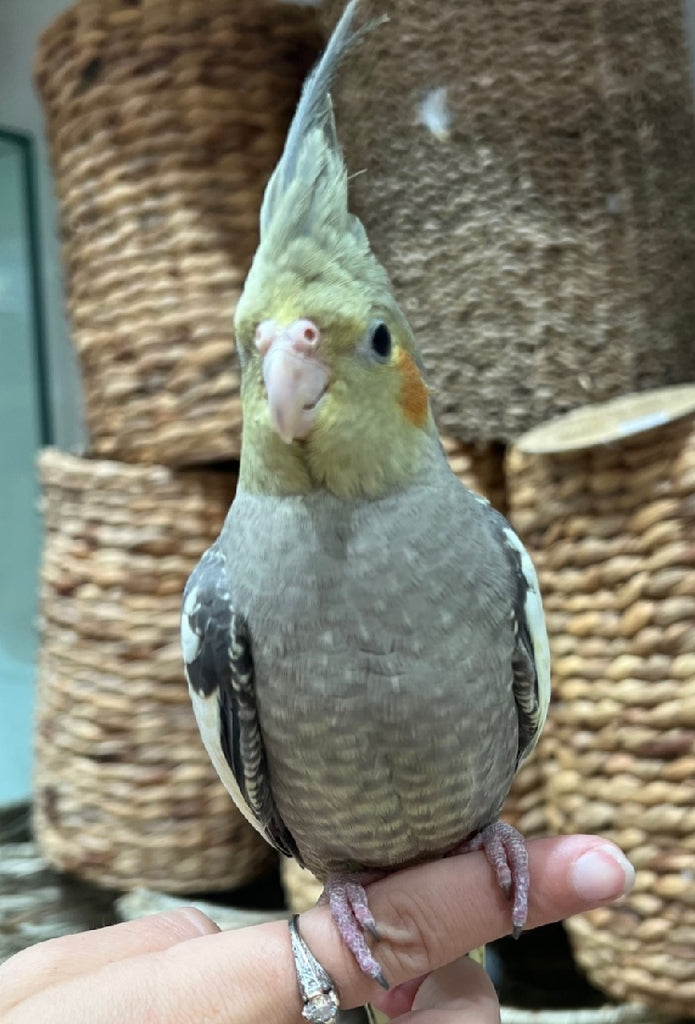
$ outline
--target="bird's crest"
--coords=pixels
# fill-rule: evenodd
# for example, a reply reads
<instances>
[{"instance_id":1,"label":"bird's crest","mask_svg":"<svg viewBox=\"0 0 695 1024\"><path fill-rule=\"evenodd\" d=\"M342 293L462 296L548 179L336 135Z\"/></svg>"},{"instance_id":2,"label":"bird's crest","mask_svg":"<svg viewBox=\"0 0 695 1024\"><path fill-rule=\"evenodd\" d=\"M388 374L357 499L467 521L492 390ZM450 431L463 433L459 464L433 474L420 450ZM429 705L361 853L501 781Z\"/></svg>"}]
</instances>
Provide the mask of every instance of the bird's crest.
<instances>
[{"instance_id":1,"label":"bird's crest","mask_svg":"<svg viewBox=\"0 0 695 1024\"><path fill-rule=\"evenodd\" d=\"M260 213L260 248L275 253L285 251L290 242L299 238L309 238L325 251L332 251L336 239L352 237L359 247L369 249L364 227L348 210L347 172L337 136L330 91L339 63L350 47L377 23L385 19L376 19L354 31L352 22L360 0L350 0L337 25L319 62L306 81L286 141L284 151L267 185Z\"/></svg>"}]
</instances>

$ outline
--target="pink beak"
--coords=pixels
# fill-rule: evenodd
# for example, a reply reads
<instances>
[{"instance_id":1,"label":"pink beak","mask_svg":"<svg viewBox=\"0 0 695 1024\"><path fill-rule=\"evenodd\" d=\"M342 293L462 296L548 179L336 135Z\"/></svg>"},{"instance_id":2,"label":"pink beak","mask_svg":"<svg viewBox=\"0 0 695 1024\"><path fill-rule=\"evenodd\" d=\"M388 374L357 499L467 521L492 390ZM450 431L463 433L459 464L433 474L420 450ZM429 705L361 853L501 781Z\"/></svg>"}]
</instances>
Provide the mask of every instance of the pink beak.
<instances>
[{"instance_id":1,"label":"pink beak","mask_svg":"<svg viewBox=\"0 0 695 1024\"><path fill-rule=\"evenodd\" d=\"M256 346L263 356L263 375L267 392L270 417L274 428L286 444L307 437L315 422L318 405L328 386L329 371L317 354L321 341L320 330L311 320L299 319L287 326L282 326L271 320L261 321L256 330Z\"/></svg>"}]
</instances>

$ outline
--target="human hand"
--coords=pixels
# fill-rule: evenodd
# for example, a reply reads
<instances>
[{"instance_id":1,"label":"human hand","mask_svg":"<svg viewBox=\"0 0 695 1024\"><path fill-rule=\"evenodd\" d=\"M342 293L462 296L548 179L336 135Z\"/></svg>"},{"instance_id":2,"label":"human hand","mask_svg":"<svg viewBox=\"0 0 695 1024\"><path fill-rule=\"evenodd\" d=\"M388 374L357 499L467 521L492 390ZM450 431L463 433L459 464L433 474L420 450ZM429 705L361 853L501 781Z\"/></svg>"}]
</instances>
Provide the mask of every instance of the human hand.
<instances>
[{"instance_id":1,"label":"human hand","mask_svg":"<svg viewBox=\"0 0 695 1024\"><path fill-rule=\"evenodd\" d=\"M302 1018L287 924L276 922L222 933L199 911L186 909L45 942L19 953L0 967L0 1021L4 1024L176 1024L299 1024ZM301 934L311 950L335 981L344 1009L370 1002L403 1024L462 1024L497 1024L500 1014L495 993L484 971L463 954L510 931L510 913L483 853L470 853L398 872L369 886L370 904L379 927L378 956L392 989L385 993L360 970L335 929L328 908L320 905L300 915ZM634 872L616 847L595 836L553 838L529 842L530 888L529 929L617 899L632 886Z\"/></svg>"}]
</instances>

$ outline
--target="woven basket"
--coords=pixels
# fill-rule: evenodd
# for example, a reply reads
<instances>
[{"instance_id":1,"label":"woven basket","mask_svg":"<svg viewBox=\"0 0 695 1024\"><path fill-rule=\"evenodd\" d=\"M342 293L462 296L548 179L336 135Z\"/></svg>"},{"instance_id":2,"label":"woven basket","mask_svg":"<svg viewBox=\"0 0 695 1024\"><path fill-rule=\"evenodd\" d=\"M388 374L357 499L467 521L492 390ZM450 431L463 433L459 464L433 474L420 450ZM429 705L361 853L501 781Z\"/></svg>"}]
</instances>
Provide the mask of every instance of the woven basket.
<instances>
[{"instance_id":1,"label":"woven basket","mask_svg":"<svg viewBox=\"0 0 695 1024\"><path fill-rule=\"evenodd\" d=\"M217 778L200 741L184 679L179 640L179 611L184 582L203 550L215 538L234 492L233 474L181 472L82 459L47 448L39 458L45 525L45 547L41 572L41 641L36 719L34 820L37 841L44 856L54 865L104 886L127 888L143 885L172 892L218 890L248 882L263 872L273 853L241 816Z\"/></svg>"},{"instance_id":2,"label":"woven basket","mask_svg":"<svg viewBox=\"0 0 695 1024\"><path fill-rule=\"evenodd\" d=\"M497 445L476 445L456 440L450 437L442 437L442 443L452 470L467 487L487 498L494 508L505 514L506 508L506 492L504 458L504 449Z\"/></svg>"},{"instance_id":3,"label":"woven basket","mask_svg":"<svg viewBox=\"0 0 695 1024\"><path fill-rule=\"evenodd\" d=\"M618 905L599 909L567 922L578 959L592 981L615 999L648 1003L663 1011L689 1014L695 1006L695 808L695 386L683 386L629 397L573 413L522 437L508 457L511 516L538 567L554 658L555 703L552 716L555 766L547 779L548 817L553 831L599 831L620 844L638 869L635 890Z\"/></svg>"},{"instance_id":4,"label":"woven basket","mask_svg":"<svg viewBox=\"0 0 695 1024\"><path fill-rule=\"evenodd\" d=\"M387 270L422 347L442 430L470 442L508 441L559 412L623 393L695 378L695 137L688 61L680 0L496 0L363 0L359 19L386 12L390 22L369 34L344 63L335 91L338 128L352 173L351 200ZM324 0L326 24L335 22L344 0Z\"/></svg>"},{"instance_id":5,"label":"woven basket","mask_svg":"<svg viewBox=\"0 0 695 1024\"><path fill-rule=\"evenodd\" d=\"M253 0L80 0L56 19L40 38L35 78L43 105L57 192L69 313L84 380L87 419L93 453L125 460L179 464L231 458L239 452L241 413L232 324L235 304L257 242L258 211L264 186L280 153L302 81L320 45L313 9Z\"/></svg>"}]
</instances>

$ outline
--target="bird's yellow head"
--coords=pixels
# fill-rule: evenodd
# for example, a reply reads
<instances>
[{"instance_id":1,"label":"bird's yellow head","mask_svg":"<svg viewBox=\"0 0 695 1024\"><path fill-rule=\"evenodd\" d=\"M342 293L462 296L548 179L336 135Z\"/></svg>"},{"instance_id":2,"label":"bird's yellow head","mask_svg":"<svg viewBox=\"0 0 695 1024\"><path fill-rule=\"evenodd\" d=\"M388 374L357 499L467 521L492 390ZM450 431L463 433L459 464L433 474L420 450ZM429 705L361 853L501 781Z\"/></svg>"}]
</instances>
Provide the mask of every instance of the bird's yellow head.
<instances>
[{"instance_id":1,"label":"bird's yellow head","mask_svg":"<svg viewBox=\"0 0 695 1024\"><path fill-rule=\"evenodd\" d=\"M394 298L385 271L372 253L362 224L348 210L347 173L337 140L329 90L340 57L362 32L350 32L357 0L347 7L318 66L307 81L281 159L267 187L261 211L261 240L234 317L241 366L244 421L241 484L248 489L273 493L302 493L323 488L341 497L378 497L406 484L418 470L427 438L435 432L421 363L410 328Z\"/></svg>"}]
</instances>

